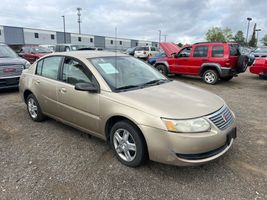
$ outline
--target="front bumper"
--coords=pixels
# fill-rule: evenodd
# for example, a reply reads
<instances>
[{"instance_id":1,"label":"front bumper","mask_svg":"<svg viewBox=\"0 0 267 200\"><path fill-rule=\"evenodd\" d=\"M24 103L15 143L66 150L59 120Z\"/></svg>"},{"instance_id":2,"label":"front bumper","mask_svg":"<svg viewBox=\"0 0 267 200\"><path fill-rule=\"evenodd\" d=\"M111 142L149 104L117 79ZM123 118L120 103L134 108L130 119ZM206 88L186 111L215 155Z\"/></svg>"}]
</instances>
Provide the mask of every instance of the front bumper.
<instances>
[{"instance_id":1,"label":"front bumper","mask_svg":"<svg viewBox=\"0 0 267 200\"><path fill-rule=\"evenodd\" d=\"M211 161L221 156L229 150L233 143L236 136L236 127L234 122L230 127L223 131L217 129L213 129L209 132L199 133L175 133L146 126L139 126L143 133L146 140L149 154L149 158L154 161L167 164L181 166L190 166L203 164Z\"/></svg>"},{"instance_id":2,"label":"front bumper","mask_svg":"<svg viewBox=\"0 0 267 200\"><path fill-rule=\"evenodd\" d=\"M0 89L5 89L18 88L19 86L19 81L20 77L18 76L14 76L16 77L3 77L1 78L0 76Z\"/></svg>"}]
</instances>

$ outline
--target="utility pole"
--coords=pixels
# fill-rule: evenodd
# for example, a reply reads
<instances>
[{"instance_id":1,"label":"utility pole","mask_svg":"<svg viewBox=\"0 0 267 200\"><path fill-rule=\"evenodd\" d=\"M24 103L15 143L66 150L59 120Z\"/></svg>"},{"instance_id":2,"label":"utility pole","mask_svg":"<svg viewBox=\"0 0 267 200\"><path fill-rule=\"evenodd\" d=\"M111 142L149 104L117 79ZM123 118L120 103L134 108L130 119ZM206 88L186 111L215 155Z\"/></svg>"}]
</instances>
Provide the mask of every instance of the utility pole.
<instances>
[{"instance_id":1,"label":"utility pole","mask_svg":"<svg viewBox=\"0 0 267 200\"><path fill-rule=\"evenodd\" d=\"M160 48L161 36L161 30L157 30L159 31L159 46Z\"/></svg>"},{"instance_id":2,"label":"utility pole","mask_svg":"<svg viewBox=\"0 0 267 200\"><path fill-rule=\"evenodd\" d=\"M168 35L166 34L161 36L164 36L164 41L166 42L167 41L167 37Z\"/></svg>"},{"instance_id":3,"label":"utility pole","mask_svg":"<svg viewBox=\"0 0 267 200\"><path fill-rule=\"evenodd\" d=\"M257 33L257 41L256 46L258 46L259 34L259 33L261 30L262 29L257 29L255 30Z\"/></svg>"},{"instance_id":4,"label":"utility pole","mask_svg":"<svg viewBox=\"0 0 267 200\"><path fill-rule=\"evenodd\" d=\"M247 46L248 44L248 37L249 31L250 21L253 19L251 17L247 17L248 23L247 29L246 42Z\"/></svg>"},{"instance_id":5,"label":"utility pole","mask_svg":"<svg viewBox=\"0 0 267 200\"><path fill-rule=\"evenodd\" d=\"M63 34L64 42L65 44L66 42L66 37L65 24L65 16L64 15L60 17L64 18L63 19L63 33L64 35Z\"/></svg>"},{"instance_id":6,"label":"utility pole","mask_svg":"<svg viewBox=\"0 0 267 200\"><path fill-rule=\"evenodd\" d=\"M81 12L82 8L77 8L77 10L78 20L77 20L79 27L79 34L81 34Z\"/></svg>"}]
</instances>

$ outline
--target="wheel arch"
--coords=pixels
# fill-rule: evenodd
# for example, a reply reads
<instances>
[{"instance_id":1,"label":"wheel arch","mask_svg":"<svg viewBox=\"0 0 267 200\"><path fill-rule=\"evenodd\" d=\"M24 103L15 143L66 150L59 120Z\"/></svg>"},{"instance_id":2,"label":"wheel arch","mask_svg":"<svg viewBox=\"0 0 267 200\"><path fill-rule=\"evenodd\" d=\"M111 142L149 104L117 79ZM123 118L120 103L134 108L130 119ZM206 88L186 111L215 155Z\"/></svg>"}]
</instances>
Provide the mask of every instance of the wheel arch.
<instances>
[{"instance_id":1,"label":"wheel arch","mask_svg":"<svg viewBox=\"0 0 267 200\"><path fill-rule=\"evenodd\" d=\"M156 63L154 65L155 69L158 65L162 65L166 66L166 67L168 71L169 72L170 72L169 65L167 61L156 61Z\"/></svg>"},{"instance_id":2,"label":"wheel arch","mask_svg":"<svg viewBox=\"0 0 267 200\"><path fill-rule=\"evenodd\" d=\"M220 64L216 63L204 63L206 64L202 64L199 72L199 74L202 78L203 73L207 70L212 69L217 71L220 77L222 73L222 72Z\"/></svg>"},{"instance_id":3,"label":"wheel arch","mask_svg":"<svg viewBox=\"0 0 267 200\"><path fill-rule=\"evenodd\" d=\"M144 141L147 154L147 156L149 156L148 153L148 148L146 140L144 134L143 135L142 131L134 121L124 116L120 115L113 115L115 116L111 116L106 122L105 127L105 133L106 141L109 142L110 140L110 131L114 124L120 121L127 121L137 129L141 135L141 136Z\"/></svg>"},{"instance_id":4,"label":"wheel arch","mask_svg":"<svg viewBox=\"0 0 267 200\"><path fill-rule=\"evenodd\" d=\"M31 94L33 94L31 90L27 89L23 92L23 98L25 103L26 103L27 97Z\"/></svg>"}]
</instances>

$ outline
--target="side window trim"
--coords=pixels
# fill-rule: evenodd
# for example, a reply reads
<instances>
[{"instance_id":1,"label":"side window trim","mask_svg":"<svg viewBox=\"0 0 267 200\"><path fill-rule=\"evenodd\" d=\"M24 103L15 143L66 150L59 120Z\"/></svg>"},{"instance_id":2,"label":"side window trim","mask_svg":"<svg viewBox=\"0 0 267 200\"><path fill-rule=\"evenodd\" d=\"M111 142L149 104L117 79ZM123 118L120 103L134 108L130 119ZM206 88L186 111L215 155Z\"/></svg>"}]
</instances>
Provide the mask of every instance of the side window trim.
<instances>
[{"instance_id":1,"label":"side window trim","mask_svg":"<svg viewBox=\"0 0 267 200\"><path fill-rule=\"evenodd\" d=\"M61 56L63 57L61 65L59 71L59 79L58 79L59 81L64 83L67 84L74 86L74 85L71 84L64 81L63 80L63 70L64 64L66 59L72 59L80 63L82 66L86 74L84 74L88 77L89 77L89 73L93 74L92 75L92 82L97 85L100 91L100 85L94 75L88 67L87 68L85 63L80 60L74 57L70 56L63 56L65 57Z\"/></svg>"},{"instance_id":2,"label":"side window trim","mask_svg":"<svg viewBox=\"0 0 267 200\"><path fill-rule=\"evenodd\" d=\"M36 63L35 75L36 75L46 78L56 81L59 81L60 79L59 80L60 76L60 71L64 62L64 56L59 55L55 55L53 56L49 56L42 59L38 61L37 65ZM42 75L43 73L43 68L44 60L48 58L52 58L50 57L59 57L61 58L61 62L60 62L57 75L57 79L53 79L48 77L46 77ZM42 62L41 68L41 72L39 75L37 72L39 62L40 64Z\"/></svg>"}]
</instances>

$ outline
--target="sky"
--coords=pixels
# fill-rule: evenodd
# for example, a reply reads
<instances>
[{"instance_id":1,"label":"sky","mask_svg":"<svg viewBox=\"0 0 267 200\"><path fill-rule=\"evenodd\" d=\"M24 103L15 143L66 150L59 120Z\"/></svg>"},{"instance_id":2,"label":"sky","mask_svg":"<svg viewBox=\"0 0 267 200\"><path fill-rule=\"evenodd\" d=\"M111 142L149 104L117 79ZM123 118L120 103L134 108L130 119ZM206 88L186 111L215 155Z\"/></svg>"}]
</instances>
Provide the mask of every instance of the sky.
<instances>
[{"instance_id":1,"label":"sky","mask_svg":"<svg viewBox=\"0 0 267 200\"><path fill-rule=\"evenodd\" d=\"M167 41L172 42L191 43L205 41L205 35L208 29L215 26L231 28L234 34L241 29L246 35L247 25L247 16L252 18L249 36L252 34L252 26L257 22L257 28L263 29L259 34L260 38L267 33L267 0L229 0L225 1L221 0L84 0L80 1L64 0L1 0L0 9L0 25L47 29L52 30L63 31L62 15L64 15L66 20L66 32L78 33L77 12L76 7L82 7L81 15L81 29L82 33L107 36L114 36L115 28L117 26L118 33L118 37L143 40L159 41L159 29L163 35L161 40L165 40L165 34Z\"/></svg>"}]
</instances>

